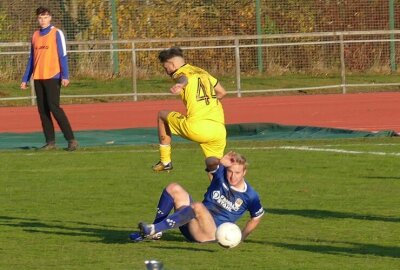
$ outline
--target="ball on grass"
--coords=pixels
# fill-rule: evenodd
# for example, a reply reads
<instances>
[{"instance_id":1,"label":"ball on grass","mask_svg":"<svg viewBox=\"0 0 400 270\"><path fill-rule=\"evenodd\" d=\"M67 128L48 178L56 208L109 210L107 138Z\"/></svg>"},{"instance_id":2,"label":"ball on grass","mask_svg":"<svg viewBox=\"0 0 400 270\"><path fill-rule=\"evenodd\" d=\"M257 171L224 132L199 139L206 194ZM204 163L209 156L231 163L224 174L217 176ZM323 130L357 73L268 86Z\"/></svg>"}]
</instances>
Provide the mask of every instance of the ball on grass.
<instances>
[{"instance_id":1,"label":"ball on grass","mask_svg":"<svg viewBox=\"0 0 400 270\"><path fill-rule=\"evenodd\" d=\"M224 247L227 248L231 248L235 247L240 243L242 238L242 234L241 230L236 224L228 222L227 222L225 223L224 223L219 226L218 227L216 231L216 238L219 244Z\"/></svg>"}]
</instances>

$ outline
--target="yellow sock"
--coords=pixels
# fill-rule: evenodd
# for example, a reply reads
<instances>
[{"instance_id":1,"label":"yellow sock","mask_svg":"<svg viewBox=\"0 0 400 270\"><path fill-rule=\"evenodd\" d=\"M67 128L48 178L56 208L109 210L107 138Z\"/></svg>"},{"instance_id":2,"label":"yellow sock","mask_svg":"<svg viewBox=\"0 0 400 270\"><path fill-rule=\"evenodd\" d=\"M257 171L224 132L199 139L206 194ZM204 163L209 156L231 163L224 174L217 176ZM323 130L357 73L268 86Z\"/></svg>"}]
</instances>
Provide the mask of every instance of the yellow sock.
<instances>
[{"instance_id":1,"label":"yellow sock","mask_svg":"<svg viewBox=\"0 0 400 270\"><path fill-rule=\"evenodd\" d=\"M160 144L159 146L160 156L160 160L163 164L167 164L171 162L171 145L164 145Z\"/></svg>"}]
</instances>

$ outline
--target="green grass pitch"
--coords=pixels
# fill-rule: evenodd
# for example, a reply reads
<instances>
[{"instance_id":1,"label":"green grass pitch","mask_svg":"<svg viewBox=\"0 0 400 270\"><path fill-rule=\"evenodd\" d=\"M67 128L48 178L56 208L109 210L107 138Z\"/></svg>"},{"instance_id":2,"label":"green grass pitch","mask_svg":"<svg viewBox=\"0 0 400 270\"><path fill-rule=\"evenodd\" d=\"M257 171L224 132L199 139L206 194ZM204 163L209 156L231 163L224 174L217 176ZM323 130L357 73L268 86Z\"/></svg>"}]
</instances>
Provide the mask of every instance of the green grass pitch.
<instances>
[{"instance_id":1,"label":"green grass pitch","mask_svg":"<svg viewBox=\"0 0 400 270\"><path fill-rule=\"evenodd\" d=\"M240 142L229 142L227 150L233 149L247 156L250 164L247 178L258 191L267 212L258 228L247 241L232 249L223 249L214 243L198 244L186 242L177 230L167 232L161 241L130 243L127 237L139 221L152 221L160 192L171 181L179 182L192 194L195 200L200 200L208 184L200 148L192 143L176 144L173 149L174 170L170 173L153 173L150 166L158 160L157 146L152 145L142 146L85 148L71 153L61 150L46 152L27 150L0 151L0 269L145 269L144 261L148 259L162 260L166 269L354 269L400 269L400 138L340 140ZM243 225L244 217L238 224Z\"/></svg>"}]
</instances>

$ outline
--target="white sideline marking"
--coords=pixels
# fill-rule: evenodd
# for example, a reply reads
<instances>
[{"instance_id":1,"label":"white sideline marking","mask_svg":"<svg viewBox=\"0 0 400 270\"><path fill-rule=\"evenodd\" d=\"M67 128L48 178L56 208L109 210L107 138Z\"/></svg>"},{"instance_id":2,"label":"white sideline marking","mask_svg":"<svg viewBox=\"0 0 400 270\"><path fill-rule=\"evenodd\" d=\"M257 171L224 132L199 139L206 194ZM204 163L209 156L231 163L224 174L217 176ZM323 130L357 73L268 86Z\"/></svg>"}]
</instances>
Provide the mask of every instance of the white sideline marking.
<instances>
[{"instance_id":1,"label":"white sideline marking","mask_svg":"<svg viewBox=\"0 0 400 270\"><path fill-rule=\"evenodd\" d=\"M237 147L233 149L242 150L273 150L280 149L287 150L304 151L327 152L339 153L350 154L365 154L385 156L400 156L400 152L389 152L367 151L360 151L340 149L328 148L322 148L306 146L273 146L269 147ZM65 155L74 154L95 154L118 153L145 153L156 152L160 151L155 149L141 150L133 150L116 150L94 151L77 151L73 153L70 153L66 151L54 152L52 154L60 155L67 154ZM30 156L46 152L39 151L37 152L27 153L23 155ZM176 151L182 150L187 152L187 150L192 151L192 148L182 148L174 150ZM397 144L375 144L378 145L399 145ZM328 147L333 146L340 146L338 145L323 145ZM17 153L13 152L16 154L21 155L20 151ZM351 145L345 145L348 146L353 146Z\"/></svg>"},{"instance_id":2,"label":"white sideline marking","mask_svg":"<svg viewBox=\"0 0 400 270\"><path fill-rule=\"evenodd\" d=\"M291 150L306 151L327 152L341 153L350 154L364 154L379 155L383 156L387 155L400 156L400 153L389 153L385 152L367 151L359 151L349 150L339 149L323 148L319 148L304 146L278 146L276 147L255 147L245 148L247 147L239 148L236 149L240 149L255 149L253 150L260 149L280 149Z\"/></svg>"},{"instance_id":3,"label":"white sideline marking","mask_svg":"<svg viewBox=\"0 0 400 270\"><path fill-rule=\"evenodd\" d=\"M365 144L359 143L355 143L351 144L332 144L322 145L325 147L342 146L365 146ZM367 145L380 146L399 146L400 144L390 143L379 143L377 144L369 144Z\"/></svg>"}]
</instances>

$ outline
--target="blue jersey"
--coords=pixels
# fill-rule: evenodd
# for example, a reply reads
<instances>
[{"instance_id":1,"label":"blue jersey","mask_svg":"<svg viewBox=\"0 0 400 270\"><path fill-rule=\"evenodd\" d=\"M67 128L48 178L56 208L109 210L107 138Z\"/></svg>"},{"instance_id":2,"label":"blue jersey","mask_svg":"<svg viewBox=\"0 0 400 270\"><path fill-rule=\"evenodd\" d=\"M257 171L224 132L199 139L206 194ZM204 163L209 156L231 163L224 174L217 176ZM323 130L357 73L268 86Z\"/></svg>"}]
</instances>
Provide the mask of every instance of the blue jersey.
<instances>
[{"instance_id":1,"label":"blue jersey","mask_svg":"<svg viewBox=\"0 0 400 270\"><path fill-rule=\"evenodd\" d=\"M264 209L261 204L259 197L256 191L245 181L245 191L239 191L229 185L229 183L226 177L226 168L220 164L218 170L213 174L213 178L210 185L205 193L203 203L212 215L217 226L225 222L230 222L235 223L247 210L252 218L262 216L264 213Z\"/></svg>"}]
</instances>

